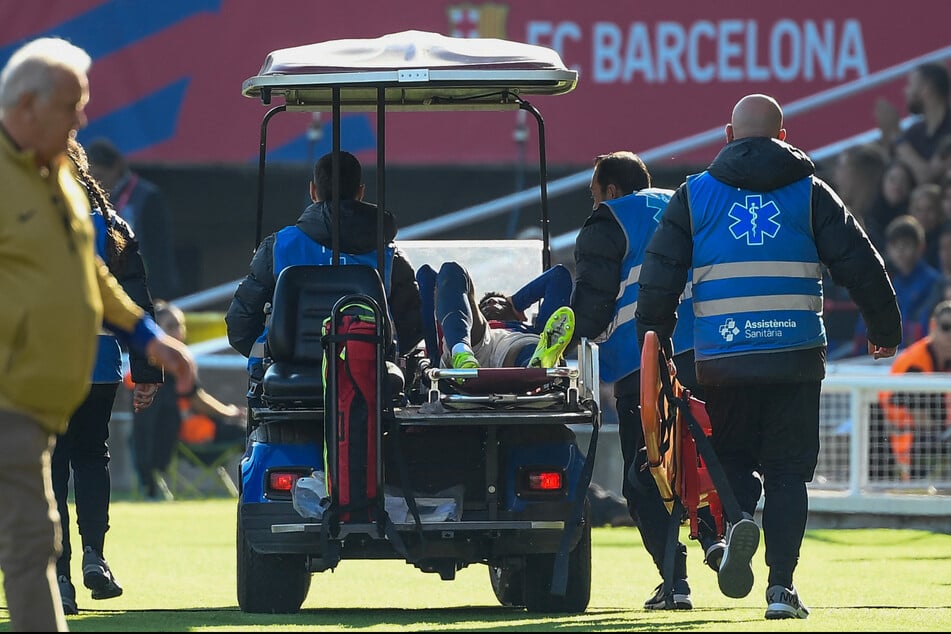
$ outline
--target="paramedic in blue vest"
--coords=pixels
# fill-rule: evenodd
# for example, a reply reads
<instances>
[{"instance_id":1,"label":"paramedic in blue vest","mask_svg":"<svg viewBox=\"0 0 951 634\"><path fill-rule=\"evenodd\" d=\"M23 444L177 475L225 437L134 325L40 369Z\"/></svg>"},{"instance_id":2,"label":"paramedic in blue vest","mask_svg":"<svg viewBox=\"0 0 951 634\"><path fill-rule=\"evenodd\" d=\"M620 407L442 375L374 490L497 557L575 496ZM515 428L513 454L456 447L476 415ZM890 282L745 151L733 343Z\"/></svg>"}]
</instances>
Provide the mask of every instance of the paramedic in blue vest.
<instances>
[{"instance_id":1,"label":"paramedic in blue vest","mask_svg":"<svg viewBox=\"0 0 951 634\"><path fill-rule=\"evenodd\" d=\"M859 224L828 184L816 177L813 163L805 153L787 143L780 105L772 98L759 93L743 97L734 107L724 147L705 171L688 177L671 199L649 244L640 273L637 317L638 341L651 329L665 342L674 331L679 297L692 281L696 367L712 426L712 443L742 510L752 517L761 494L765 493L762 522L765 539L767 619L808 617L793 582L808 515L807 483L813 479L819 453L819 405L821 382L825 375L826 337L822 316L822 272L825 265L836 283L847 288L867 324L868 351L875 359L892 357L901 341L901 316L882 259ZM747 564L757 545L745 537L734 544L729 533L718 578L720 590L735 599L749 594L754 580Z\"/></svg>"},{"instance_id":2,"label":"paramedic in blue vest","mask_svg":"<svg viewBox=\"0 0 951 634\"><path fill-rule=\"evenodd\" d=\"M272 299L278 274L286 267L299 264L328 265L332 263L332 241L333 153L328 153L317 161L310 187L311 205L307 206L296 222L266 237L259 246L250 262L250 272L237 288L225 317L229 341L233 348L248 358L249 384L249 412L259 404L260 386L264 371L263 360L266 338L265 307ZM340 187L339 232L341 263L377 265L377 206L363 201L365 187L360 163L352 153L340 151ZM421 301L414 268L408 258L393 242L397 232L395 217L388 211L384 211L385 261L384 284L400 352L406 354L422 340Z\"/></svg>"},{"instance_id":3,"label":"paramedic in blue vest","mask_svg":"<svg viewBox=\"0 0 951 634\"><path fill-rule=\"evenodd\" d=\"M622 492L627 501L628 511L638 527L643 542L662 577L670 516L647 466L644 436L639 410L640 396L640 349L637 344L634 315L638 297L637 279L646 246L671 195L671 190L651 187L651 176L644 162L633 152L620 151L596 157L590 185L593 209L576 238L575 250L576 278L571 303L576 315L575 337L586 337L599 343L600 379L613 385L618 418L618 430L624 466ZM664 596L662 582L644 605L645 609L690 609L692 605L687 577L685 544L677 543L671 596ZM676 362L683 367L678 379L692 391L696 388L692 373L693 353L689 288L681 312L683 318L675 334ZM700 540L712 568L717 562L722 544L718 541L712 516L704 508L700 520Z\"/></svg>"}]
</instances>

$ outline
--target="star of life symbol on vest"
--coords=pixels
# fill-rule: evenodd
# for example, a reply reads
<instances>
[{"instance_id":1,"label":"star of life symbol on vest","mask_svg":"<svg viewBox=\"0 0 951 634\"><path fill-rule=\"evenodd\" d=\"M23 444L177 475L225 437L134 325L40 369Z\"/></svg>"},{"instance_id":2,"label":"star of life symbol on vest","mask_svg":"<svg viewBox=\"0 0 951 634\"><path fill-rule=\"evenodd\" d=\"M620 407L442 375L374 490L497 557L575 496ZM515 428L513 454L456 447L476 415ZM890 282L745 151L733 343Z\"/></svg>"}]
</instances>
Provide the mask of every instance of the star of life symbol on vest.
<instances>
[{"instance_id":1,"label":"star of life symbol on vest","mask_svg":"<svg viewBox=\"0 0 951 634\"><path fill-rule=\"evenodd\" d=\"M645 206L649 209L655 210L653 217L654 222L659 223L660 218L667 204L668 199L660 194L648 192L644 192L645 202Z\"/></svg>"},{"instance_id":2,"label":"star of life symbol on vest","mask_svg":"<svg viewBox=\"0 0 951 634\"><path fill-rule=\"evenodd\" d=\"M719 335L727 342L732 342L736 335L740 333L739 329L736 325L735 320L731 317L726 320L719 328Z\"/></svg>"},{"instance_id":3,"label":"star of life symbol on vest","mask_svg":"<svg viewBox=\"0 0 951 634\"><path fill-rule=\"evenodd\" d=\"M775 238L781 226L775 219L780 214L780 210L772 200L763 204L762 195L746 195L745 206L735 202L727 215L736 221L730 226L730 230L734 237L738 240L745 236L747 244L751 246L764 245L764 236Z\"/></svg>"}]
</instances>

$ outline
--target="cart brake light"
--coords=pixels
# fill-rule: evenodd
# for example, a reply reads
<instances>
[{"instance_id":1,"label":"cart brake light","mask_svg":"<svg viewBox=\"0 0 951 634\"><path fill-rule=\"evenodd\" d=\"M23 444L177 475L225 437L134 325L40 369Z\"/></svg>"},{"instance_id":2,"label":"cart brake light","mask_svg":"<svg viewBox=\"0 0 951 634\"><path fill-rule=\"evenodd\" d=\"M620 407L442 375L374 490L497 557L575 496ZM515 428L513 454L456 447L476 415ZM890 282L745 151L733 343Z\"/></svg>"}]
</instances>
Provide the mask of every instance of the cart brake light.
<instances>
[{"instance_id":1,"label":"cart brake light","mask_svg":"<svg viewBox=\"0 0 951 634\"><path fill-rule=\"evenodd\" d=\"M269 474L268 487L270 491L277 492L290 493L297 479L301 477L300 473L277 471L273 471Z\"/></svg>"},{"instance_id":2,"label":"cart brake light","mask_svg":"<svg viewBox=\"0 0 951 634\"><path fill-rule=\"evenodd\" d=\"M526 482L530 491L537 491L541 492L556 491L561 489L563 484L563 475L561 471L534 471L527 474Z\"/></svg>"},{"instance_id":3,"label":"cart brake light","mask_svg":"<svg viewBox=\"0 0 951 634\"><path fill-rule=\"evenodd\" d=\"M516 495L526 500L541 500L561 498L567 494L567 479L565 469L551 465L522 466L518 472L516 482Z\"/></svg>"}]
</instances>

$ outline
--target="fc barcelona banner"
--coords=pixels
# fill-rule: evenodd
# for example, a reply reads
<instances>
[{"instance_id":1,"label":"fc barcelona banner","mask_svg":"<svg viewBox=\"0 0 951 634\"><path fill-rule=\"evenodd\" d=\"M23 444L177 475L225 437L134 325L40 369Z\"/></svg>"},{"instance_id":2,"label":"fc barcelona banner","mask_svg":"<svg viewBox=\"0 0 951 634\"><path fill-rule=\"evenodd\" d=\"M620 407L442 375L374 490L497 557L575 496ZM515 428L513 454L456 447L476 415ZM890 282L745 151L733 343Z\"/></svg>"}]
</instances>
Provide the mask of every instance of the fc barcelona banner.
<instances>
[{"instance_id":1,"label":"fc barcelona banner","mask_svg":"<svg viewBox=\"0 0 951 634\"><path fill-rule=\"evenodd\" d=\"M745 0L645 2L641 0L474 2L443 0L331 2L324 0L1 0L0 5L0 63L5 63L17 46L34 37L52 35L68 39L92 54L90 120L79 139L107 136L135 161L193 163L254 161L264 105L241 95L242 81L256 74L271 50L342 38L375 38L395 31L420 30L458 37L501 38L552 47L579 76L578 88L565 96L539 97L534 103L545 118L549 162L556 165L588 166L595 155L622 148L642 152L723 127L737 98L752 92L771 94L784 105L801 103L785 120L790 142L809 150L875 129L874 107L877 99L889 99L904 116L904 73L882 81L871 80L918 59L947 59L949 7L942 0L750 2ZM387 160L398 165L515 163L524 153L519 113L388 114ZM275 118L268 138L272 160L309 161L331 148L329 117L303 113ZM369 113L344 113L341 146L359 154L375 147L376 121ZM714 138L708 147L669 152L666 162L693 164L710 160L722 138ZM535 134L530 125L527 149L531 152Z\"/></svg>"}]
</instances>

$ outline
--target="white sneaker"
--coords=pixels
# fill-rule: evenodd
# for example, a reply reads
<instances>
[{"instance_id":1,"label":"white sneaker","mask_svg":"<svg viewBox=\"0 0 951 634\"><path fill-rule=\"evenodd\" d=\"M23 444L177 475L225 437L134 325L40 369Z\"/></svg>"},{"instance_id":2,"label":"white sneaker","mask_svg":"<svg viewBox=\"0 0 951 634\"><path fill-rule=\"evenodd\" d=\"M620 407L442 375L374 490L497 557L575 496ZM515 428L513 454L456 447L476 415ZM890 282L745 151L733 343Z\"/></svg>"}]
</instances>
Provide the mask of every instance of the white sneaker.
<instances>
[{"instance_id":1,"label":"white sneaker","mask_svg":"<svg viewBox=\"0 0 951 634\"><path fill-rule=\"evenodd\" d=\"M692 600L690 594L690 589L686 579L679 579L674 581L673 586L670 593L665 596L663 589L663 583L658 585L653 596L644 603L644 608L648 610L688 610L693 608Z\"/></svg>"},{"instance_id":2,"label":"white sneaker","mask_svg":"<svg viewBox=\"0 0 951 634\"><path fill-rule=\"evenodd\" d=\"M705 552L704 563L714 571L719 572L726 546L725 541L720 540L710 545Z\"/></svg>"},{"instance_id":3,"label":"white sneaker","mask_svg":"<svg viewBox=\"0 0 951 634\"><path fill-rule=\"evenodd\" d=\"M789 619L793 618L802 619L806 619L809 615L809 611L807 607L801 603L795 588L787 588L781 585L773 585L768 588L766 592L766 598L768 605L765 615L765 619Z\"/></svg>"}]
</instances>

